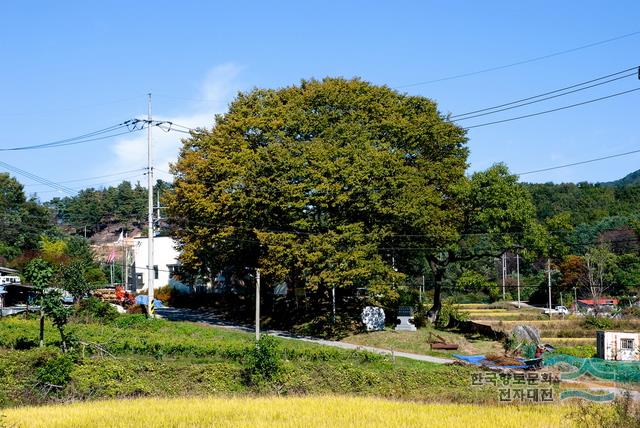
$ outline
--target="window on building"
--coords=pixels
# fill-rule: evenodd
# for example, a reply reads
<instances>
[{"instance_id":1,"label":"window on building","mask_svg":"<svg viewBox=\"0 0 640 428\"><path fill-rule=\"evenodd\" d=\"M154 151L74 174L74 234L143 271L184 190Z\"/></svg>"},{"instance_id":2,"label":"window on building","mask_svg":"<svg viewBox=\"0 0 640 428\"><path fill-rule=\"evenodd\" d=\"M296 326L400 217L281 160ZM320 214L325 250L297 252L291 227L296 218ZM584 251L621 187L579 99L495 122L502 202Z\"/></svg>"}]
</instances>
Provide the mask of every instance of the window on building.
<instances>
[{"instance_id":1,"label":"window on building","mask_svg":"<svg viewBox=\"0 0 640 428\"><path fill-rule=\"evenodd\" d=\"M156 265L154 265L154 279L159 279L159 273L158 266Z\"/></svg>"},{"instance_id":2,"label":"window on building","mask_svg":"<svg viewBox=\"0 0 640 428\"><path fill-rule=\"evenodd\" d=\"M624 338L620 340L621 344L621 349L629 350L633 350L634 348L634 339L630 338Z\"/></svg>"},{"instance_id":3,"label":"window on building","mask_svg":"<svg viewBox=\"0 0 640 428\"><path fill-rule=\"evenodd\" d=\"M180 265L174 264L170 264L172 265L167 265L167 266L169 273L169 277L172 278L179 278L180 276Z\"/></svg>"}]
</instances>

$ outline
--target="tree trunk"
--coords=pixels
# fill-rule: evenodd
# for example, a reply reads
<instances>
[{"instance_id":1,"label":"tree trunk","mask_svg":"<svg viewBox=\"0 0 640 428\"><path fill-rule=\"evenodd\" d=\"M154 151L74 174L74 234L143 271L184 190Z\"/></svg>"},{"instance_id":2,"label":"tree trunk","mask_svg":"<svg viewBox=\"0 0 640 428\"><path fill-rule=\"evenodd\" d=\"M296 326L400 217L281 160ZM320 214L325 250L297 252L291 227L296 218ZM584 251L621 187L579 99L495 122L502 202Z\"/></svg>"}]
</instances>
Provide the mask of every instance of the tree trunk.
<instances>
[{"instance_id":1,"label":"tree trunk","mask_svg":"<svg viewBox=\"0 0 640 428\"><path fill-rule=\"evenodd\" d=\"M434 261L430 261L430 266L432 270L434 278L434 293L433 304L427 313L427 318L431 323L435 323L439 316L442 305L441 294L442 280L444 276L446 267L440 265Z\"/></svg>"},{"instance_id":2,"label":"tree trunk","mask_svg":"<svg viewBox=\"0 0 640 428\"><path fill-rule=\"evenodd\" d=\"M39 346L42 347L44 346L44 336L45 318L45 314L43 309L41 307L40 312L39 335Z\"/></svg>"}]
</instances>

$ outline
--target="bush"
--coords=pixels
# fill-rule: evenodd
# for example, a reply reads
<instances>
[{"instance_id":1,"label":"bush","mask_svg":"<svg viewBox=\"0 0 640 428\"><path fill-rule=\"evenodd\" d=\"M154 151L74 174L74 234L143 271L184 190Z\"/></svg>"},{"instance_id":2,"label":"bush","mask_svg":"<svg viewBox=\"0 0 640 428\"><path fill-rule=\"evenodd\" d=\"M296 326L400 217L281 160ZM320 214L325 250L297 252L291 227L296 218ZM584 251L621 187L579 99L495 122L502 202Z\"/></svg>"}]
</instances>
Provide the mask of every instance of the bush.
<instances>
[{"instance_id":1,"label":"bush","mask_svg":"<svg viewBox=\"0 0 640 428\"><path fill-rule=\"evenodd\" d=\"M613 327L613 323L611 319L603 317L593 316L587 316L584 321L584 326L587 328L602 330L610 329Z\"/></svg>"},{"instance_id":2,"label":"bush","mask_svg":"<svg viewBox=\"0 0 640 428\"><path fill-rule=\"evenodd\" d=\"M277 342L275 338L269 335L263 334L253 348L248 354L245 360L245 370L244 377L246 383L256 385L268 381L276 380L282 372L282 365L278 350Z\"/></svg>"},{"instance_id":3,"label":"bush","mask_svg":"<svg viewBox=\"0 0 640 428\"><path fill-rule=\"evenodd\" d=\"M555 352L558 353L572 356L582 358L593 358L597 356L597 351L595 346L591 345L579 345L577 346L573 346L559 347L555 349Z\"/></svg>"},{"instance_id":4,"label":"bush","mask_svg":"<svg viewBox=\"0 0 640 428\"><path fill-rule=\"evenodd\" d=\"M119 315L118 311L110 304L102 301L94 297L80 300L75 308L74 315L75 321L89 322L93 322L97 321L102 322L110 322L116 319Z\"/></svg>"},{"instance_id":5,"label":"bush","mask_svg":"<svg viewBox=\"0 0 640 428\"><path fill-rule=\"evenodd\" d=\"M55 386L62 388L71 380L71 372L74 365L72 360L67 355L58 355L45 362L45 364L36 370L35 378L40 383L44 385Z\"/></svg>"},{"instance_id":6,"label":"bush","mask_svg":"<svg viewBox=\"0 0 640 428\"><path fill-rule=\"evenodd\" d=\"M436 324L437 328L446 328L458 321L468 321L469 317L468 313L460 311L453 303L454 302L448 300L444 302L440 311Z\"/></svg>"},{"instance_id":7,"label":"bush","mask_svg":"<svg viewBox=\"0 0 640 428\"><path fill-rule=\"evenodd\" d=\"M22 336L15 339L14 349L19 350L26 350L35 348L39 346L39 342L38 340L25 337Z\"/></svg>"}]
</instances>

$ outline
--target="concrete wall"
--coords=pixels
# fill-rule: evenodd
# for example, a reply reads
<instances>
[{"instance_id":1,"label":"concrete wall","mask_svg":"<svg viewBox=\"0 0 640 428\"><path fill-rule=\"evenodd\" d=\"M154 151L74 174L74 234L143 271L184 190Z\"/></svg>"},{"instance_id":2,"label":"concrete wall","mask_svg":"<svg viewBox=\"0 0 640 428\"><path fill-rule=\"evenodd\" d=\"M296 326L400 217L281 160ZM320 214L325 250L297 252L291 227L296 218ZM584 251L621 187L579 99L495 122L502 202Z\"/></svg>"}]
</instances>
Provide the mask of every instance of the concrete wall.
<instances>
[{"instance_id":1,"label":"concrete wall","mask_svg":"<svg viewBox=\"0 0 640 428\"><path fill-rule=\"evenodd\" d=\"M598 331L596 339L598 357L606 360L627 361L640 361L640 333L628 332L604 331ZM630 349L624 345L632 345Z\"/></svg>"}]
</instances>

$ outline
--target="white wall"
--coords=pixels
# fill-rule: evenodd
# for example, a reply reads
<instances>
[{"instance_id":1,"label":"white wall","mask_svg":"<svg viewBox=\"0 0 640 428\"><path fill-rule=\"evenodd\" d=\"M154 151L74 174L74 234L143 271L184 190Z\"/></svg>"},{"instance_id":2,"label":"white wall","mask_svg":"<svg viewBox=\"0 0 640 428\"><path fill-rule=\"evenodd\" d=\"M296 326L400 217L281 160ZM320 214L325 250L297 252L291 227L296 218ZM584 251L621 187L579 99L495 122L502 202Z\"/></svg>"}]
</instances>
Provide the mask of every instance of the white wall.
<instances>
[{"instance_id":1,"label":"white wall","mask_svg":"<svg viewBox=\"0 0 640 428\"><path fill-rule=\"evenodd\" d=\"M169 284L170 280L169 266L175 265L179 265L178 258L179 254L175 247L175 241L170 237L156 237L153 239L154 247L154 265L158 267L158 279L154 279L153 285L154 289L162 287ZM141 273L145 289L147 288L148 278L148 272L147 268L148 262L148 238L134 238L133 250L136 269L136 273Z\"/></svg>"},{"instance_id":2,"label":"white wall","mask_svg":"<svg viewBox=\"0 0 640 428\"><path fill-rule=\"evenodd\" d=\"M608 360L629 361L640 360L640 333L607 331L597 331L597 345L598 357ZM622 339L633 339L633 349L622 349Z\"/></svg>"}]
</instances>

